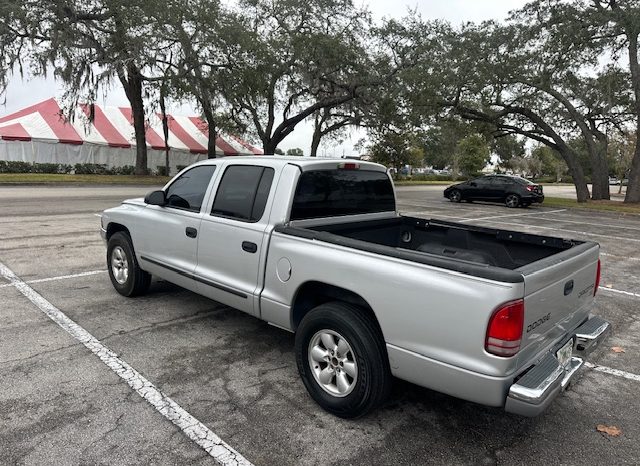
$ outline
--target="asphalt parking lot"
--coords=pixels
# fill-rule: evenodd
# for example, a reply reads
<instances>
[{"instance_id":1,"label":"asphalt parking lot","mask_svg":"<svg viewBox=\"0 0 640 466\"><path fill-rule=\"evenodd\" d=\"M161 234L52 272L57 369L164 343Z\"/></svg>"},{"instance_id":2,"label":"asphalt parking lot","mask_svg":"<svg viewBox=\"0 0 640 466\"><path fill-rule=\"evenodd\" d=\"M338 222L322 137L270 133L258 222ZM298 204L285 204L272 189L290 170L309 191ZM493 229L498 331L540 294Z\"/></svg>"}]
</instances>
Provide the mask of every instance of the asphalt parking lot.
<instances>
[{"instance_id":1,"label":"asphalt parking lot","mask_svg":"<svg viewBox=\"0 0 640 466\"><path fill-rule=\"evenodd\" d=\"M127 300L113 290L105 268L105 247L99 236L99 212L125 198L143 195L150 187L0 187L0 464L216 464L201 438L211 439L209 451L217 451L218 437L239 454L220 454L231 463L244 460L259 465L338 464L639 464L640 453L640 216L545 208L511 209L491 204L453 204L442 198L441 189L398 188L400 211L414 215L600 242L603 266L602 287L597 298L597 313L612 322L613 330L605 346L591 357L592 364L543 416L531 420L452 398L397 380L391 397L383 408L361 420L345 421L323 412L308 396L296 371L292 335L249 316L161 281L155 281L148 296ZM113 360L121 362L158 390L144 399L133 383L128 384L113 370ZM181 409L182 420L172 423L161 410L170 401ZM622 433L617 438L596 431L596 425L618 426ZM63 329L63 325L85 338L84 344ZM625 352L615 353L610 347L621 347Z\"/></svg>"}]
</instances>

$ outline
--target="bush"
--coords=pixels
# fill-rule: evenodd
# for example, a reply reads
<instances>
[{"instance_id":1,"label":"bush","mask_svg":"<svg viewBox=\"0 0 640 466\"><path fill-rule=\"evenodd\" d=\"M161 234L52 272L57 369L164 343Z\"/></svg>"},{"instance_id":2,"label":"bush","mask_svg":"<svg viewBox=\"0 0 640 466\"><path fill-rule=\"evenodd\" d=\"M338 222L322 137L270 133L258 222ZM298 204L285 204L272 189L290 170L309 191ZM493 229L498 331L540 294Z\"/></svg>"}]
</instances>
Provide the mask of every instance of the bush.
<instances>
[{"instance_id":1,"label":"bush","mask_svg":"<svg viewBox=\"0 0 640 466\"><path fill-rule=\"evenodd\" d=\"M177 165L176 167L178 172L182 170L188 166L186 165Z\"/></svg>"},{"instance_id":2,"label":"bush","mask_svg":"<svg viewBox=\"0 0 640 466\"><path fill-rule=\"evenodd\" d=\"M0 161L0 173L31 173L33 169L32 163L17 161Z\"/></svg>"},{"instance_id":3,"label":"bush","mask_svg":"<svg viewBox=\"0 0 640 466\"><path fill-rule=\"evenodd\" d=\"M107 168L106 164L99 164L85 163L83 164L75 164L74 169L74 174L97 174L102 175L111 174L111 171Z\"/></svg>"},{"instance_id":4,"label":"bush","mask_svg":"<svg viewBox=\"0 0 640 466\"><path fill-rule=\"evenodd\" d=\"M165 166L156 166L157 170L156 174L159 176L168 176L167 167Z\"/></svg>"},{"instance_id":5,"label":"bush","mask_svg":"<svg viewBox=\"0 0 640 466\"><path fill-rule=\"evenodd\" d=\"M110 170L110 174L119 175L133 175L135 171L135 166L130 165L127 165L119 167L114 167Z\"/></svg>"},{"instance_id":6,"label":"bush","mask_svg":"<svg viewBox=\"0 0 640 466\"><path fill-rule=\"evenodd\" d=\"M60 174L65 174L70 173L72 169L71 165L64 164L46 163L40 163L36 164L33 164L33 168L31 172L32 173Z\"/></svg>"},{"instance_id":7,"label":"bush","mask_svg":"<svg viewBox=\"0 0 640 466\"><path fill-rule=\"evenodd\" d=\"M427 174L414 174L409 177L405 177L405 179L409 179L413 181L451 181L453 176L449 175Z\"/></svg>"}]
</instances>

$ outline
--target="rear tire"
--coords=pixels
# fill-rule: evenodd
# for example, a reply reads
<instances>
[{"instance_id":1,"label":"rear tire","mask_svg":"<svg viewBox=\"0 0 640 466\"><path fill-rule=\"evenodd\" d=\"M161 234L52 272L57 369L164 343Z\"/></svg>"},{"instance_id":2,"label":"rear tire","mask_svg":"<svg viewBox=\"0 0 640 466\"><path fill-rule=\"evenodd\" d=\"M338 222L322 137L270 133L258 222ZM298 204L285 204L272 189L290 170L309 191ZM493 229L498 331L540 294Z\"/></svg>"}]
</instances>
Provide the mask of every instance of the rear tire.
<instances>
[{"instance_id":1,"label":"rear tire","mask_svg":"<svg viewBox=\"0 0 640 466\"><path fill-rule=\"evenodd\" d=\"M505 199L505 205L509 208L517 208L520 204L520 198L521 197L516 194L509 194Z\"/></svg>"},{"instance_id":2,"label":"rear tire","mask_svg":"<svg viewBox=\"0 0 640 466\"><path fill-rule=\"evenodd\" d=\"M128 233L120 231L113 234L108 241L107 252L107 263L109 275L112 283L117 292L126 297L131 297L144 294L148 290L151 280L151 275L140 268L135 255L132 242Z\"/></svg>"},{"instance_id":3,"label":"rear tire","mask_svg":"<svg viewBox=\"0 0 640 466\"><path fill-rule=\"evenodd\" d=\"M331 302L319 306L310 311L302 320L296 332L295 343L296 357L299 373L310 396L325 410L339 417L352 418L363 416L381 404L389 394L391 386L391 374L384 339L377 325L368 313L359 307L340 302Z\"/></svg>"},{"instance_id":4,"label":"rear tire","mask_svg":"<svg viewBox=\"0 0 640 466\"><path fill-rule=\"evenodd\" d=\"M449 193L449 200L452 202L458 203L461 202L462 198L462 194L459 190L455 189Z\"/></svg>"}]
</instances>

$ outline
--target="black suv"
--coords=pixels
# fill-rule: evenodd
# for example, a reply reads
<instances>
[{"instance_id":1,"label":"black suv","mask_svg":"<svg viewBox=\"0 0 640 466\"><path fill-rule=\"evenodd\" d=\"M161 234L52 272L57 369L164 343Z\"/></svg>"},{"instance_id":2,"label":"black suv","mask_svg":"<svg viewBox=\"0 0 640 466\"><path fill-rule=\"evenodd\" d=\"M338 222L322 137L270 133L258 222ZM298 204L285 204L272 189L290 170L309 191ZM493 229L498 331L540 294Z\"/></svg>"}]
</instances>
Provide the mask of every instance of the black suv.
<instances>
[{"instance_id":1,"label":"black suv","mask_svg":"<svg viewBox=\"0 0 640 466\"><path fill-rule=\"evenodd\" d=\"M463 200L470 201L497 201L504 202L507 207L514 208L520 206L526 207L534 203L542 203L544 198L542 186L533 183L519 176L501 175L487 175L454 185L450 186L444 190L444 196L453 202L459 202Z\"/></svg>"}]
</instances>

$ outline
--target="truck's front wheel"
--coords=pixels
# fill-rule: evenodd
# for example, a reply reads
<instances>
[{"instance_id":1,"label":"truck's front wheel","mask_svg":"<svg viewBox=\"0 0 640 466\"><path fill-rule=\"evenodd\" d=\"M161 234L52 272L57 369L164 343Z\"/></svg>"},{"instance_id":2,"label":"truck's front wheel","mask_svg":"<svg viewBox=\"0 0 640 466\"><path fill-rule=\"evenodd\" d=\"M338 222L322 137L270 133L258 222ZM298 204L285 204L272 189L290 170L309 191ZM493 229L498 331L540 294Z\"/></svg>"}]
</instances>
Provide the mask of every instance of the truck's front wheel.
<instances>
[{"instance_id":1,"label":"truck's front wheel","mask_svg":"<svg viewBox=\"0 0 640 466\"><path fill-rule=\"evenodd\" d=\"M136 259L131 240L128 234L124 232L116 232L110 237L107 247L107 263L109 275L112 283L114 287L121 295L129 297L143 294L148 290L151 279L151 275L140 268Z\"/></svg>"},{"instance_id":2,"label":"truck's front wheel","mask_svg":"<svg viewBox=\"0 0 640 466\"><path fill-rule=\"evenodd\" d=\"M300 375L311 397L324 409L340 417L353 418L364 415L379 405L387 397L391 383L391 377L385 345L380 331L371 317L363 310L355 306L339 302L334 302L317 306L305 316L297 330L295 343L297 363Z\"/></svg>"}]
</instances>

